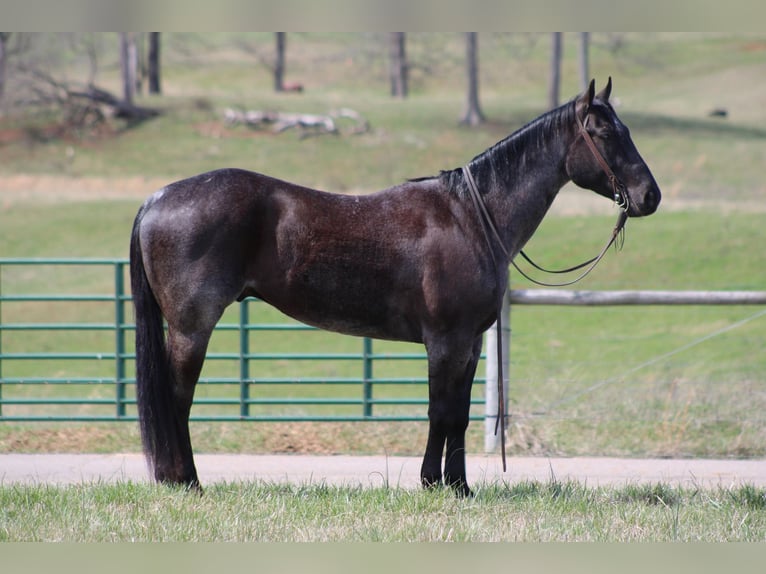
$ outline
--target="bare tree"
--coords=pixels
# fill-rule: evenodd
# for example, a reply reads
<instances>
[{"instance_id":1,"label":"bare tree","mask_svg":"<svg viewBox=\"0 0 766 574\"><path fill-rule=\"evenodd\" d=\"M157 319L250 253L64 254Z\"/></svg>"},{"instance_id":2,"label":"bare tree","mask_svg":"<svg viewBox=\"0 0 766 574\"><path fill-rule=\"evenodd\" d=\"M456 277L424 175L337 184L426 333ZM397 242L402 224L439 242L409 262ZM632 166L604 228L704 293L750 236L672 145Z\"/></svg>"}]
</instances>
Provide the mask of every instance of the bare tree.
<instances>
[{"instance_id":1,"label":"bare tree","mask_svg":"<svg viewBox=\"0 0 766 574\"><path fill-rule=\"evenodd\" d=\"M476 126L483 122L485 118L480 108L478 91L479 87L478 43L477 32L466 32L466 59L467 81L468 84L466 108L460 123L472 126Z\"/></svg>"},{"instance_id":2,"label":"bare tree","mask_svg":"<svg viewBox=\"0 0 766 574\"><path fill-rule=\"evenodd\" d=\"M391 94L393 97L406 98L408 94L408 64L406 54L406 36L404 32L390 32L389 37L390 71L391 85Z\"/></svg>"},{"instance_id":3,"label":"bare tree","mask_svg":"<svg viewBox=\"0 0 766 574\"><path fill-rule=\"evenodd\" d=\"M143 84L148 76L148 72L146 58L146 48L144 39L149 34L142 32L135 33L136 57L136 71L136 94L143 94Z\"/></svg>"},{"instance_id":4,"label":"bare tree","mask_svg":"<svg viewBox=\"0 0 766 574\"><path fill-rule=\"evenodd\" d=\"M590 34L589 32L580 32L579 59L580 83L580 89L584 92L588 87L590 81L589 60Z\"/></svg>"},{"instance_id":5,"label":"bare tree","mask_svg":"<svg viewBox=\"0 0 766 574\"><path fill-rule=\"evenodd\" d=\"M274 66L274 87L275 91L280 92L284 91L285 56L286 46L286 32L276 32L275 35L276 50Z\"/></svg>"},{"instance_id":6,"label":"bare tree","mask_svg":"<svg viewBox=\"0 0 766 574\"><path fill-rule=\"evenodd\" d=\"M135 34L130 32L122 32L120 35L120 51L121 69L123 85L123 99L126 104L132 105L135 97L138 62L138 57Z\"/></svg>"},{"instance_id":7,"label":"bare tree","mask_svg":"<svg viewBox=\"0 0 766 574\"><path fill-rule=\"evenodd\" d=\"M148 36L149 44L147 61L148 73L148 90L150 94L161 94L160 42L160 32L150 32Z\"/></svg>"},{"instance_id":8,"label":"bare tree","mask_svg":"<svg viewBox=\"0 0 766 574\"><path fill-rule=\"evenodd\" d=\"M8 52L7 47L11 32L0 32L0 110L2 110L3 101L5 92L5 88L7 64Z\"/></svg>"},{"instance_id":9,"label":"bare tree","mask_svg":"<svg viewBox=\"0 0 766 574\"><path fill-rule=\"evenodd\" d=\"M12 49L6 55L13 55L12 66L13 80L12 89L14 107L30 118L39 111L45 114L50 122L51 112L55 114L57 133L67 133L80 136L96 133L101 124L117 119L126 120L128 127L158 115L160 111L135 105L97 86L98 54L102 53L100 35L73 33L57 35L48 34L14 33ZM87 61L87 71L73 74L62 71L68 58ZM131 59L137 65L136 59L131 57L130 38L120 36L121 59L125 60L128 73ZM135 84L131 76L123 85L128 94L134 95Z\"/></svg>"},{"instance_id":10,"label":"bare tree","mask_svg":"<svg viewBox=\"0 0 766 574\"><path fill-rule=\"evenodd\" d=\"M552 45L549 89L548 92L548 107L551 109L558 107L560 99L561 66L562 54L562 32L554 32L552 35Z\"/></svg>"}]
</instances>

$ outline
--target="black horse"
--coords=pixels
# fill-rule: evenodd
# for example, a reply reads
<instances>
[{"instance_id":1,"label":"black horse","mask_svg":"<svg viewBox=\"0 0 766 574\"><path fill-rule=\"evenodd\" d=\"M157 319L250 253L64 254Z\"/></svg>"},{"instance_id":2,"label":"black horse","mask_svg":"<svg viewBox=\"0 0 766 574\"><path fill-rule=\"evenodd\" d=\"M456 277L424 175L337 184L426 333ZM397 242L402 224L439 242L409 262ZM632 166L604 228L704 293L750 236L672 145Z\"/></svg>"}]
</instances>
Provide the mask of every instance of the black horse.
<instances>
[{"instance_id":1,"label":"black horse","mask_svg":"<svg viewBox=\"0 0 766 574\"><path fill-rule=\"evenodd\" d=\"M611 80L597 96L592 83L581 96L543 115L474 158L467 166L407 182L373 194L357 196L326 193L244 170L221 169L172 183L147 199L137 214L131 236L131 275L136 321L136 370L138 410L144 450L156 481L199 487L188 427L195 388L213 329L227 306L248 296L259 297L299 321L325 329L359 336L424 343L428 355L429 431L421 472L423 486L446 483L468 496L464 449L472 382L482 346L482 335L496 318L497 306L508 281L508 266L535 231L562 186L569 181L619 202L627 217L653 214L660 201L660 189L609 102Z\"/></svg>"}]
</instances>

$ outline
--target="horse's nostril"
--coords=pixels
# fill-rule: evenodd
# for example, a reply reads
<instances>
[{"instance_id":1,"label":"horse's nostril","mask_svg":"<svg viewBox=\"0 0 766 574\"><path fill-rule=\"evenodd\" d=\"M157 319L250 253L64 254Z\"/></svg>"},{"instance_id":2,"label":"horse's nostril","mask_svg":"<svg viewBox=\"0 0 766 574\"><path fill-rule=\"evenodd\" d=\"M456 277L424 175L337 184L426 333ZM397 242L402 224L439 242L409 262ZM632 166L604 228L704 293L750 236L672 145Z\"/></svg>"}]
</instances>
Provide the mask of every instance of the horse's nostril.
<instances>
[{"instance_id":1,"label":"horse's nostril","mask_svg":"<svg viewBox=\"0 0 766 574\"><path fill-rule=\"evenodd\" d=\"M650 189L646 194L644 199L644 203L647 208L654 210L658 207L660 201L658 192L654 189Z\"/></svg>"}]
</instances>

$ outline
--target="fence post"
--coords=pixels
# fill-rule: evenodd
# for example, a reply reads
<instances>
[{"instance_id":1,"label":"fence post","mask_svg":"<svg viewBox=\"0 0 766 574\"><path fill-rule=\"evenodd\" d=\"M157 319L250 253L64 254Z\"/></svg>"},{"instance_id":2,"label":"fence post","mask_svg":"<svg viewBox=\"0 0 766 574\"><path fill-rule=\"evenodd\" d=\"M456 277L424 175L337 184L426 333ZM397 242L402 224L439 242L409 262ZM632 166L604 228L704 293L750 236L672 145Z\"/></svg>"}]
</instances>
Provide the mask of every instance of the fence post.
<instances>
[{"instance_id":1,"label":"fence post","mask_svg":"<svg viewBox=\"0 0 766 574\"><path fill-rule=\"evenodd\" d=\"M2 295L3 295L2 282L2 272L3 266L0 262L0 418L3 413L3 395L2 372L2 365L3 361L2 356L3 351L2 346L2 341L3 337L4 329L2 329L2 304L3 300Z\"/></svg>"},{"instance_id":2,"label":"fence post","mask_svg":"<svg viewBox=\"0 0 766 574\"><path fill-rule=\"evenodd\" d=\"M124 417L126 413L125 404L125 338L124 327L125 323L124 302L124 267L122 262L116 261L114 269L115 269L115 371L116 397L116 415L118 419Z\"/></svg>"},{"instance_id":3,"label":"fence post","mask_svg":"<svg viewBox=\"0 0 766 574\"><path fill-rule=\"evenodd\" d=\"M249 329L247 328L249 323L249 313L248 300L244 299L240 304L239 330L240 340L240 418L247 418L249 415L249 380L250 376L249 371Z\"/></svg>"},{"instance_id":4,"label":"fence post","mask_svg":"<svg viewBox=\"0 0 766 574\"><path fill-rule=\"evenodd\" d=\"M497 386L498 382L497 345L497 335L496 324L493 324L486 333L485 360L486 373L485 394L485 453L491 453L495 451L500 443L499 436L495 434L497 416L498 400ZM511 329L510 324L510 291L506 289L501 310L501 327L503 388L504 402L506 417L508 421L508 384L509 378Z\"/></svg>"},{"instance_id":5,"label":"fence post","mask_svg":"<svg viewBox=\"0 0 766 574\"><path fill-rule=\"evenodd\" d=\"M372 339L365 337L363 339L363 417L372 417L372 379L373 375L372 352Z\"/></svg>"}]
</instances>

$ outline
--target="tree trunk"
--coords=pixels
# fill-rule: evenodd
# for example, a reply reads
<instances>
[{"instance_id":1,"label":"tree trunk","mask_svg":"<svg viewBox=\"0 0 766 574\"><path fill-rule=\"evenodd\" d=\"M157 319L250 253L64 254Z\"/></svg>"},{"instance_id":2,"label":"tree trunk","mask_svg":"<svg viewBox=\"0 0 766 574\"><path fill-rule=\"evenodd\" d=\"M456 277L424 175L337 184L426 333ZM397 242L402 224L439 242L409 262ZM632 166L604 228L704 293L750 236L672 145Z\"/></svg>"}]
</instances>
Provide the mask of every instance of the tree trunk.
<instances>
[{"instance_id":1,"label":"tree trunk","mask_svg":"<svg viewBox=\"0 0 766 574\"><path fill-rule=\"evenodd\" d=\"M590 80L589 63L589 56L590 34L589 32L582 32L580 35L579 58L580 84L580 89L583 93L588 88Z\"/></svg>"},{"instance_id":2,"label":"tree trunk","mask_svg":"<svg viewBox=\"0 0 766 574\"><path fill-rule=\"evenodd\" d=\"M408 65L406 55L406 36L404 32L392 32L389 36L390 70L391 84L391 96L399 98L406 98L408 94Z\"/></svg>"},{"instance_id":3,"label":"tree trunk","mask_svg":"<svg viewBox=\"0 0 766 574\"><path fill-rule=\"evenodd\" d=\"M466 35L466 62L467 78L468 84L466 109L462 118L461 123L471 126L476 126L483 122L485 118L481 110L479 102L478 87L479 82L478 49L477 32L468 32Z\"/></svg>"},{"instance_id":4,"label":"tree trunk","mask_svg":"<svg viewBox=\"0 0 766 574\"><path fill-rule=\"evenodd\" d=\"M150 94L161 94L160 39L160 32L149 32L149 48L147 61L148 69L148 90Z\"/></svg>"},{"instance_id":5,"label":"tree trunk","mask_svg":"<svg viewBox=\"0 0 766 574\"><path fill-rule=\"evenodd\" d=\"M276 54L274 68L274 87L275 91L280 92L284 91L285 56L286 44L286 32L275 32L276 50Z\"/></svg>"},{"instance_id":6,"label":"tree trunk","mask_svg":"<svg viewBox=\"0 0 766 574\"><path fill-rule=\"evenodd\" d=\"M121 67L123 86L123 98L126 104L132 106L135 96L138 58L134 33L124 32L120 34Z\"/></svg>"},{"instance_id":7,"label":"tree trunk","mask_svg":"<svg viewBox=\"0 0 766 574\"><path fill-rule=\"evenodd\" d=\"M7 54L7 46L8 40L11 34L10 32L0 32L0 113L2 112L5 89Z\"/></svg>"},{"instance_id":8,"label":"tree trunk","mask_svg":"<svg viewBox=\"0 0 766 574\"><path fill-rule=\"evenodd\" d=\"M145 48L143 40L144 32L134 33L134 43L136 54L136 64L135 87L135 94L139 95L143 94L143 83L147 75L146 64L146 59Z\"/></svg>"},{"instance_id":9,"label":"tree trunk","mask_svg":"<svg viewBox=\"0 0 766 574\"><path fill-rule=\"evenodd\" d=\"M562 32L554 32L552 35L552 46L549 89L548 94L548 108L553 109L559 106L560 96L561 65L562 55Z\"/></svg>"}]
</instances>

